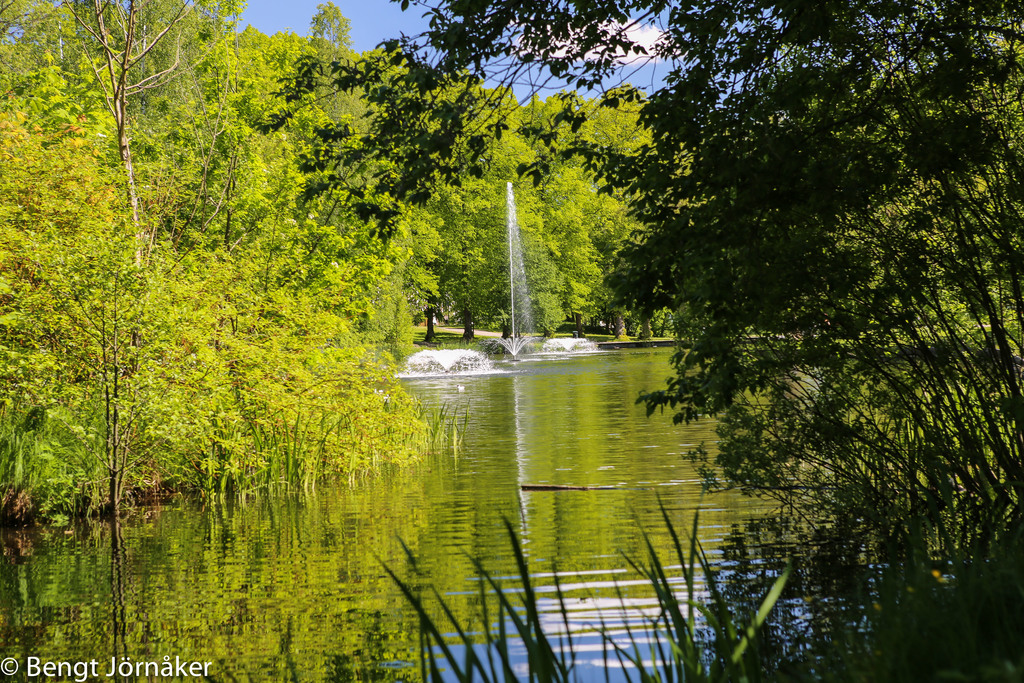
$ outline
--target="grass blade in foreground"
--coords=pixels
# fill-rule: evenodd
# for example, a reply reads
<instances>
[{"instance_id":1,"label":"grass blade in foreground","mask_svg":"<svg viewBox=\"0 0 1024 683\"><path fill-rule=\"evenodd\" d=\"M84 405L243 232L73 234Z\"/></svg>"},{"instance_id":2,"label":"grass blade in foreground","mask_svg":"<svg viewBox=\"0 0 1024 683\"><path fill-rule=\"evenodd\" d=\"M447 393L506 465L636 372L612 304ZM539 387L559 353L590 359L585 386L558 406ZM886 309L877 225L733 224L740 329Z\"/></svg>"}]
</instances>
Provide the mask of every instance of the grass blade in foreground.
<instances>
[{"instance_id":1,"label":"grass blade in foreground","mask_svg":"<svg viewBox=\"0 0 1024 683\"><path fill-rule=\"evenodd\" d=\"M779 576L756 612L744 625L732 614L714 579L713 571L696 537L697 519L696 514L687 553L663 507L662 512L684 573L685 595L676 594L675 583L647 538L648 557L645 563L628 560L631 566L650 583L659 604L658 615L650 620L649 628L638 632L626 625L627 646L617 642L605 624L599 629L606 645L603 661L610 662L609 651L613 652L627 681L759 681L763 677L755 646L757 636L790 575L790 567ZM510 643L521 642L529 672L520 679L542 683L567 683L580 680L564 594L555 577L555 591L566 634L564 639L545 633L527 561L512 525L505 524L516 562L521 591L504 589L499 580L484 569L479 559L474 562L481 577L482 637L473 637L474 629L459 623L452 607L434 589L434 597L451 629L432 617L427 601L389 567L385 567L421 620L422 672L424 680L493 683L516 680L516 663L512 659ZM698 599L695 585L698 566L704 576L711 598L706 604ZM492 630L487 606L487 586L497 600L497 620ZM646 662L641 654L645 636L656 636L648 647L650 658ZM461 659L453 646L453 640L465 651ZM710 639L703 635L704 629L710 631Z\"/></svg>"}]
</instances>

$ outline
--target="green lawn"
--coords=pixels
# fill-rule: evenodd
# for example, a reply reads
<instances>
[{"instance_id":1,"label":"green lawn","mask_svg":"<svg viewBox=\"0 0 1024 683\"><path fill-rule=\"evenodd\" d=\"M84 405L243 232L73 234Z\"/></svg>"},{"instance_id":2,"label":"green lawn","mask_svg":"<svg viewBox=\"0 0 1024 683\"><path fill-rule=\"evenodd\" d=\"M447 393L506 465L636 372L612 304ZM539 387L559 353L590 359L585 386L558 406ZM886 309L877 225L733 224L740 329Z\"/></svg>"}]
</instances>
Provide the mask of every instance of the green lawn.
<instances>
[{"instance_id":1,"label":"green lawn","mask_svg":"<svg viewBox=\"0 0 1024 683\"><path fill-rule=\"evenodd\" d=\"M440 347L449 348L473 348L482 341L485 341L488 337L481 334L485 332L500 333L500 331L492 330L477 330L477 336L474 341L468 343L463 340L461 332L435 331L435 337L434 344ZM586 338L595 342L622 341L634 341L636 337L627 337L616 340L614 336L609 334L587 334ZM423 345L426 334L426 327L421 325L413 325L413 343L417 345ZM555 337L572 337L573 326L567 322L556 330ZM651 341L671 340L671 337L655 337Z\"/></svg>"}]
</instances>

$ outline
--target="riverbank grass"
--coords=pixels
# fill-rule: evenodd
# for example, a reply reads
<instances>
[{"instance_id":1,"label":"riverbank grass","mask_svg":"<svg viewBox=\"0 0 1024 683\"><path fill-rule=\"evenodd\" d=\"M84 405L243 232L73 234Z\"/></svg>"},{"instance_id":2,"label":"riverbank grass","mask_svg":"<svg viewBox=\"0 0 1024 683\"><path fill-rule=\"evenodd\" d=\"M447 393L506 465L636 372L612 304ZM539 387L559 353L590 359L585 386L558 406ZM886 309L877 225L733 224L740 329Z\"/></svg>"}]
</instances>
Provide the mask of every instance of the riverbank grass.
<instances>
[{"instance_id":1,"label":"riverbank grass","mask_svg":"<svg viewBox=\"0 0 1024 683\"><path fill-rule=\"evenodd\" d=\"M993 548L970 547L946 552L939 560L925 550L919 541L905 563L889 568L872 592L861 597L863 632L851 631L836 640L844 653L838 665L843 674L827 677L839 681L891 681L897 683L919 680L1024 682L1024 535L1020 530L999 540Z\"/></svg>"},{"instance_id":2,"label":"riverbank grass","mask_svg":"<svg viewBox=\"0 0 1024 683\"><path fill-rule=\"evenodd\" d=\"M85 514L103 494L104 476L98 461L91 457L80 436L68 427L68 416L58 409L47 411L39 407L0 403L0 526L23 526L41 519L60 522Z\"/></svg>"}]
</instances>

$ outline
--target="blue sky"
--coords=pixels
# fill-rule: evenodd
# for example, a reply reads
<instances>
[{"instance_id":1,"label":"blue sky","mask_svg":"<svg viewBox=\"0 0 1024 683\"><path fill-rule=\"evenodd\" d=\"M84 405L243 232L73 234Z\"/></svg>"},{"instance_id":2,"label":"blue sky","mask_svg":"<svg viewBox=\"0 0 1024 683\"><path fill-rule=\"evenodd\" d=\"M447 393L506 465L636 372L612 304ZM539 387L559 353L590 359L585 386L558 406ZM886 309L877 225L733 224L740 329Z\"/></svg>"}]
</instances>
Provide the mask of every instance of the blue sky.
<instances>
[{"instance_id":1,"label":"blue sky","mask_svg":"<svg viewBox=\"0 0 1024 683\"><path fill-rule=\"evenodd\" d=\"M427 29L427 21L422 17L424 9L413 4L408 11L402 12L399 4L383 0L333 0L344 16L348 18L351 24L352 47L357 53L372 49L385 39L395 37L402 33L413 35ZM267 35L288 29L302 35L307 34L311 18L317 12L317 5L328 0L249 0L242 16L242 26L250 24ZM640 87L652 89L663 84L665 69L653 64L638 69L626 68L627 80ZM525 100L532 93L528 88L516 87L515 91L520 100Z\"/></svg>"},{"instance_id":2,"label":"blue sky","mask_svg":"<svg viewBox=\"0 0 1024 683\"><path fill-rule=\"evenodd\" d=\"M422 17L423 10L412 5L408 12L402 12L399 4L381 0L333 0L344 15L350 20L353 49L357 52L362 52L373 48L386 38L395 37L401 32L409 34L418 33L426 27L426 22ZM251 24L263 33L270 34L289 29L301 35L307 34L311 17L316 13L318 4L327 0L250 0L242 16L243 24Z\"/></svg>"}]
</instances>

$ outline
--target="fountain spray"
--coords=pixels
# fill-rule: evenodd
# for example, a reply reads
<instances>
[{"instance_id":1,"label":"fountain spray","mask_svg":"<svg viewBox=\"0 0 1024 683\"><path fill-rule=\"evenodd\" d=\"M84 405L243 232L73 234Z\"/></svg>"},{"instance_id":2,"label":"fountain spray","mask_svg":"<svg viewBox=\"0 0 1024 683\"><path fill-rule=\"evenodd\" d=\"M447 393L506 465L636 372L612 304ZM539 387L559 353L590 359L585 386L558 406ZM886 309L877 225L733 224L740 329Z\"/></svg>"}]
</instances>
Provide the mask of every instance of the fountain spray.
<instances>
[{"instance_id":1,"label":"fountain spray","mask_svg":"<svg viewBox=\"0 0 1024 683\"><path fill-rule=\"evenodd\" d=\"M515 312L515 290L513 248L513 226L517 224L517 221L512 182L507 182L507 222L509 257L510 304L511 338L516 339Z\"/></svg>"}]
</instances>

